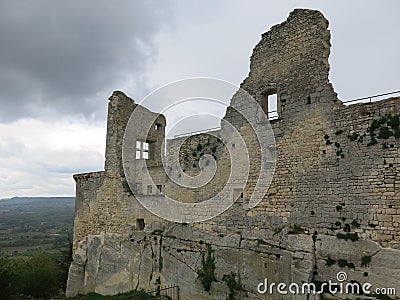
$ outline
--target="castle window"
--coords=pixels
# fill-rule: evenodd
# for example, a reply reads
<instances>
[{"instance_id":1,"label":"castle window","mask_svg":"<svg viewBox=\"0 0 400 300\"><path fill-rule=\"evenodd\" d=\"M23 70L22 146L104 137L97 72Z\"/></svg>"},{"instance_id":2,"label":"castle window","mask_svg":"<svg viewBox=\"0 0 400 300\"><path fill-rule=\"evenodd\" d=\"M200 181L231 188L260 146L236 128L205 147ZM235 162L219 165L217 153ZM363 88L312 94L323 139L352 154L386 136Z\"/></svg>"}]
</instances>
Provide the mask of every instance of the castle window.
<instances>
[{"instance_id":1,"label":"castle window","mask_svg":"<svg viewBox=\"0 0 400 300\"><path fill-rule=\"evenodd\" d=\"M152 194L152 185L147 185L147 194L150 194L148 195Z\"/></svg>"},{"instance_id":2,"label":"castle window","mask_svg":"<svg viewBox=\"0 0 400 300\"><path fill-rule=\"evenodd\" d=\"M162 124L158 123L156 123L155 126L155 130L161 130L162 126Z\"/></svg>"},{"instance_id":3,"label":"castle window","mask_svg":"<svg viewBox=\"0 0 400 300\"><path fill-rule=\"evenodd\" d=\"M257 93L258 95L258 101L265 114L266 114L269 119L275 119L279 117L278 114L278 101L279 99L276 84L272 83L265 86Z\"/></svg>"},{"instance_id":4,"label":"castle window","mask_svg":"<svg viewBox=\"0 0 400 300\"><path fill-rule=\"evenodd\" d=\"M274 119L278 117L277 108L277 99L278 99L276 91L272 92L271 92L264 95L264 104L263 109L265 113L267 113L268 118L270 119Z\"/></svg>"},{"instance_id":5,"label":"castle window","mask_svg":"<svg viewBox=\"0 0 400 300\"><path fill-rule=\"evenodd\" d=\"M136 226L137 230L144 230L145 224L144 219L140 218L136 219Z\"/></svg>"},{"instance_id":6,"label":"castle window","mask_svg":"<svg viewBox=\"0 0 400 300\"><path fill-rule=\"evenodd\" d=\"M163 194L163 185L157 185L157 189L159 194Z\"/></svg>"},{"instance_id":7,"label":"castle window","mask_svg":"<svg viewBox=\"0 0 400 300\"><path fill-rule=\"evenodd\" d=\"M136 141L136 153L135 158L138 159L149 159L149 143L146 142Z\"/></svg>"}]
</instances>

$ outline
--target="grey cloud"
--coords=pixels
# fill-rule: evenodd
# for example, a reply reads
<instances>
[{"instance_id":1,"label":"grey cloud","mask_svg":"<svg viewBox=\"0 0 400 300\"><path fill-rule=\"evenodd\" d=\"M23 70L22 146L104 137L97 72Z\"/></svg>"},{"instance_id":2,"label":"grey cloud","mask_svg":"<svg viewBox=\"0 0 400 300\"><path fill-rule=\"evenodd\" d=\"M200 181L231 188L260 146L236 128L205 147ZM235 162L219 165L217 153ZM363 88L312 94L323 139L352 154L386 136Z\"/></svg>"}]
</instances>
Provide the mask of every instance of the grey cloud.
<instances>
[{"instance_id":1,"label":"grey cloud","mask_svg":"<svg viewBox=\"0 0 400 300\"><path fill-rule=\"evenodd\" d=\"M3 0L0 4L0 122L12 121L21 117L47 117L51 115L74 115L82 113L87 117L103 116L106 105L105 97L129 79L139 78L147 63L155 54L153 39L158 32L170 24L171 12L166 2L144 1L120 1L116 2L106 1L53 1L41 0L36 2ZM145 94L139 90L138 94Z\"/></svg>"}]
</instances>

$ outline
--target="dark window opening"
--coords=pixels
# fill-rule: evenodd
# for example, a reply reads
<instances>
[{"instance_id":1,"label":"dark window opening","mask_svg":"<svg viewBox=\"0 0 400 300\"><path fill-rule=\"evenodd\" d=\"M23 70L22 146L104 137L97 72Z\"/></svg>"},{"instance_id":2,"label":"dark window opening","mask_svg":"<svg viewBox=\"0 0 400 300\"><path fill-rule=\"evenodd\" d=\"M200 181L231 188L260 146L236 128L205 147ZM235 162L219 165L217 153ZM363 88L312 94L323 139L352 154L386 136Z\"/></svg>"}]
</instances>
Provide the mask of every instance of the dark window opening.
<instances>
[{"instance_id":1,"label":"dark window opening","mask_svg":"<svg viewBox=\"0 0 400 300\"><path fill-rule=\"evenodd\" d=\"M137 219L136 220L136 226L137 230L144 230L145 224L144 219L139 218Z\"/></svg>"},{"instance_id":2,"label":"dark window opening","mask_svg":"<svg viewBox=\"0 0 400 300\"><path fill-rule=\"evenodd\" d=\"M159 194L162 194L163 192L163 185L157 185L157 189Z\"/></svg>"},{"instance_id":3,"label":"dark window opening","mask_svg":"<svg viewBox=\"0 0 400 300\"><path fill-rule=\"evenodd\" d=\"M309 95L307 98L307 104L311 104L311 98Z\"/></svg>"},{"instance_id":4,"label":"dark window opening","mask_svg":"<svg viewBox=\"0 0 400 300\"><path fill-rule=\"evenodd\" d=\"M156 123L155 126L155 130L161 130L162 126L162 124L158 123Z\"/></svg>"}]
</instances>

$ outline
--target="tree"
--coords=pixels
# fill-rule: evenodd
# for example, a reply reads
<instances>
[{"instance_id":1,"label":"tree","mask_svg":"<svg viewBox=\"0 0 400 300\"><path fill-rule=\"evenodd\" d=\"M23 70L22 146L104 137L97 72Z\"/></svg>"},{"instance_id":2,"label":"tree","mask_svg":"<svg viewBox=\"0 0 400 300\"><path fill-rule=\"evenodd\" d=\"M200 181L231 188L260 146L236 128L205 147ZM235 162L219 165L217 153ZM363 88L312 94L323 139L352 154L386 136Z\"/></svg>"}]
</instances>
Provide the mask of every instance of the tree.
<instances>
[{"instance_id":1,"label":"tree","mask_svg":"<svg viewBox=\"0 0 400 300\"><path fill-rule=\"evenodd\" d=\"M35 297L47 299L55 295L59 289L60 284L59 279L59 268L54 258L48 254L38 253L31 257L25 258L21 258L15 261L13 268L13 272L15 275L16 290L20 293Z\"/></svg>"},{"instance_id":2,"label":"tree","mask_svg":"<svg viewBox=\"0 0 400 300\"><path fill-rule=\"evenodd\" d=\"M202 255L202 268L197 271L198 277L200 280L202 284L205 291L209 291L211 287L212 281L216 281L215 272L215 258L213 254L213 250L210 244L206 244L207 251L207 255L206 257L204 252Z\"/></svg>"},{"instance_id":3,"label":"tree","mask_svg":"<svg viewBox=\"0 0 400 300\"><path fill-rule=\"evenodd\" d=\"M10 299L13 293L13 281L12 266L12 262L8 257L2 256L0 258L0 299Z\"/></svg>"},{"instance_id":4,"label":"tree","mask_svg":"<svg viewBox=\"0 0 400 300\"><path fill-rule=\"evenodd\" d=\"M61 285L61 288L65 291L67 281L68 277L69 268L72 261L73 245L72 239L68 236L68 246L66 249L60 250L61 255L59 259L58 260L58 264L60 268L60 272L59 277Z\"/></svg>"}]
</instances>

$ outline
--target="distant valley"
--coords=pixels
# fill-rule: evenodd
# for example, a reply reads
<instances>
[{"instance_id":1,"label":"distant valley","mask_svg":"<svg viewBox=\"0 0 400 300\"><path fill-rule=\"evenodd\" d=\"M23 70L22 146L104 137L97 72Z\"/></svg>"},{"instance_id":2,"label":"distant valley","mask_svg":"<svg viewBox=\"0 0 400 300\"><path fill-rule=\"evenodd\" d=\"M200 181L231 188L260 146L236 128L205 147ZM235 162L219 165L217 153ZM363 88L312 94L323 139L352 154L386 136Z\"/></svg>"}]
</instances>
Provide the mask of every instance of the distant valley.
<instances>
[{"instance_id":1,"label":"distant valley","mask_svg":"<svg viewBox=\"0 0 400 300\"><path fill-rule=\"evenodd\" d=\"M68 237L72 238L74 214L74 197L15 197L10 199L4 199L0 200L0 254L17 255L29 255L37 251L53 252L56 253L61 249L68 245Z\"/></svg>"}]
</instances>

